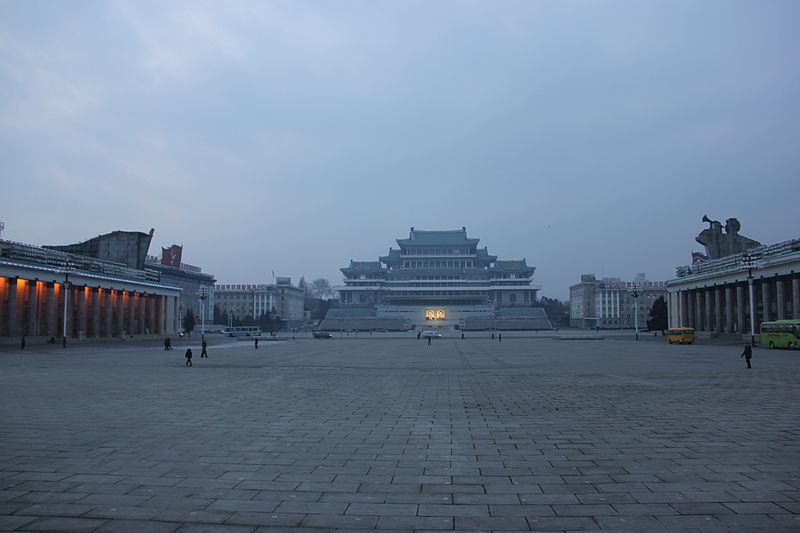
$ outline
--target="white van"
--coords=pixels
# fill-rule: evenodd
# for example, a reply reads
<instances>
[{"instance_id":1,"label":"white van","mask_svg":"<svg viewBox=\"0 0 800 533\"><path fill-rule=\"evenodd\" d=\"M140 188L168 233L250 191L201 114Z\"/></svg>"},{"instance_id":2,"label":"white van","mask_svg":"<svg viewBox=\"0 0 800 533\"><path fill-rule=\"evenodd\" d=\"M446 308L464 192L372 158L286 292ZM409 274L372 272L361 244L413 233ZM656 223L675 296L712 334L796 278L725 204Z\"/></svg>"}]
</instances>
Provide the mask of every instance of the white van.
<instances>
[{"instance_id":1,"label":"white van","mask_svg":"<svg viewBox=\"0 0 800 533\"><path fill-rule=\"evenodd\" d=\"M422 332L422 337L425 338L441 338L442 336L439 332L432 330L426 330Z\"/></svg>"}]
</instances>

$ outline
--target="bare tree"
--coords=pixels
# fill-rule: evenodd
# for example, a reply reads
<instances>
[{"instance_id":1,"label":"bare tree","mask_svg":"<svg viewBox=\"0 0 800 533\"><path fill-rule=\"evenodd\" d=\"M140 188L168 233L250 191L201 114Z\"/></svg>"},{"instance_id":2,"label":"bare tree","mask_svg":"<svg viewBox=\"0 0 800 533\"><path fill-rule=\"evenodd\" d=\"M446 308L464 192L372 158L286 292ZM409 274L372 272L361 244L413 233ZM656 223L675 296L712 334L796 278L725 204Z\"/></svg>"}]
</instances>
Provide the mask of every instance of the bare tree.
<instances>
[{"instance_id":1,"label":"bare tree","mask_svg":"<svg viewBox=\"0 0 800 533\"><path fill-rule=\"evenodd\" d=\"M325 299L333 294L333 291L330 284L328 280L324 278L317 278L312 281L308 286L308 290L313 297L320 299Z\"/></svg>"}]
</instances>

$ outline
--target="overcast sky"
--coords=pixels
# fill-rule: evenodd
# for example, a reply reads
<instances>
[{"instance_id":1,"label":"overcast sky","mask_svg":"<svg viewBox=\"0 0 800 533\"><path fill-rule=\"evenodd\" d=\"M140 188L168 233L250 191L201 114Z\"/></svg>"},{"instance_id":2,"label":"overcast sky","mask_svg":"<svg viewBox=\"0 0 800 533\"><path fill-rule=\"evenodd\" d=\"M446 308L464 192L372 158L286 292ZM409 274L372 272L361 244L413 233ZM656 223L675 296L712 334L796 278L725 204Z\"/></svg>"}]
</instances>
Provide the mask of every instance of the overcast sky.
<instances>
[{"instance_id":1,"label":"overcast sky","mask_svg":"<svg viewBox=\"0 0 800 533\"><path fill-rule=\"evenodd\" d=\"M175 243L184 245L183 260L215 275L220 283L266 283L275 275L328 279L337 286L348 260L375 260L414 226L419 229L455 229L463 226L501 259L527 258L543 295L564 299L582 272L628 279L644 271L652 281L672 278L675 266L688 263L705 214L720 221L738 216L742 234L768 244L800 236L800 1L461 1L112 2L0 1L0 219L6 223L3 238L36 244L72 244L114 230L156 231L150 253Z\"/></svg>"}]
</instances>

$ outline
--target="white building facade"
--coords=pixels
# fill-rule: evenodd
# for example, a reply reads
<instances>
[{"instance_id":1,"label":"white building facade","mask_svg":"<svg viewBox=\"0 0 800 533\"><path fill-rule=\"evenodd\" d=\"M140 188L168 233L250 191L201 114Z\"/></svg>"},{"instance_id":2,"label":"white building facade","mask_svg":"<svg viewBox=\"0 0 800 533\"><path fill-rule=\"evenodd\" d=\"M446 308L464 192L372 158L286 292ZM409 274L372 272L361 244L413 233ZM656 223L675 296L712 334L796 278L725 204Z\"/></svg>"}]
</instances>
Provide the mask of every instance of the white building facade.
<instances>
[{"instance_id":1,"label":"white building facade","mask_svg":"<svg viewBox=\"0 0 800 533\"><path fill-rule=\"evenodd\" d=\"M619 278L604 278L599 280L592 274L581 275L581 282L570 287L570 323L572 327L587 328L616 329L642 328L646 323L654 303L660 297L667 297L666 282L647 280L644 274L638 274L633 281L624 281Z\"/></svg>"},{"instance_id":2,"label":"white building facade","mask_svg":"<svg viewBox=\"0 0 800 533\"><path fill-rule=\"evenodd\" d=\"M215 302L219 309L238 319L249 318L256 320L264 315L271 314L287 321L291 327L297 326L304 322L304 310L305 290L292 285L290 277L278 277L273 284L217 284L214 290Z\"/></svg>"}]
</instances>

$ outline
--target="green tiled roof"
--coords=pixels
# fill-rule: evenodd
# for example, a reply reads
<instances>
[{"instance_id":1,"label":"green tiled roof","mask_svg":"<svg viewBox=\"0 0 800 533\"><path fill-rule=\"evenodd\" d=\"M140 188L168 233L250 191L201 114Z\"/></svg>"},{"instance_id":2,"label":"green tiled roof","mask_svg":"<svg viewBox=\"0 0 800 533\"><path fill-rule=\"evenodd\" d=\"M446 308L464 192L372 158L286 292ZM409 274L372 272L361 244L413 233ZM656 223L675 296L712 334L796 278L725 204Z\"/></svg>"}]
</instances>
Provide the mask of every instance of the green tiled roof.
<instances>
[{"instance_id":1,"label":"green tiled roof","mask_svg":"<svg viewBox=\"0 0 800 533\"><path fill-rule=\"evenodd\" d=\"M495 261L495 268L498 270L525 270L531 268L527 265L526 260L502 260L498 261Z\"/></svg>"},{"instance_id":2,"label":"green tiled roof","mask_svg":"<svg viewBox=\"0 0 800 533\"><path fill-rule=\"evenodd\" d=\"M344 272L346 271L353 272L379 272L383 270L380 261L351 261L349 266L341 269L340 270Z\"/></svg>"},{"instance_id":3,"label":"green tiled roof","mask_svg":"<svg viewBox=\"0 0 800 533\"><path fill-rule=\"evenodd\" d=\"M466 228L455 230L417 230L412 228L408 239L397 239L397 243L402 246L415 245L425 245L429 246L434 245L445 246L468 245L476 245L480 240L476 238L468 238L466 235Z\"/></svg>"},{"instance_id":4,"label":"green tiled roof","mask_svg":"<svg viewBox=\"0 0 800 533\"><path fill-rule=\"evenodd\" d=\"M400 251L392 248L390 248L388 254L379 258L380 261L385 263L394 262L400 261L401 256Z\"/></svg>"}]
</instances>

